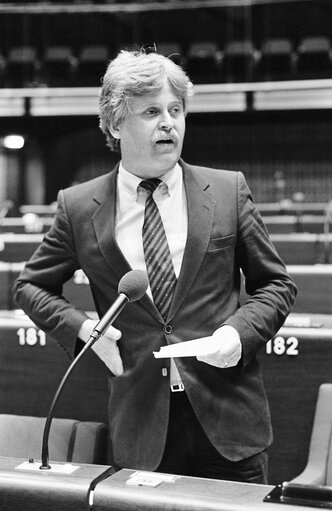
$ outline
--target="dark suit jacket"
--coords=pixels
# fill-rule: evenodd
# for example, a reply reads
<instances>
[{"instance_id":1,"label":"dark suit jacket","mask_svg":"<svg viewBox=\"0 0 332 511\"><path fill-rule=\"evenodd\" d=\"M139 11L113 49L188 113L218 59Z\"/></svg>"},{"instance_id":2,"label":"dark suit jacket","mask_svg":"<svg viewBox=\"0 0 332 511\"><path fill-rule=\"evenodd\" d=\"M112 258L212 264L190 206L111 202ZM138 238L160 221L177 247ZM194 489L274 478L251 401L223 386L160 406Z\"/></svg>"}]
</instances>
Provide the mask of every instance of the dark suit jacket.
<instances>
[{"instance_id":1,"label":"dark suit jacket","mask_svg":"<svg viewBox=\"0 0 332 511\"><path fill-rule=\"evenodd\" d=\"M243 348L242 360L235 368L220 369L199 361L194 356L175 360L195 413L211 441L220 453L231 460L238 460L261 451L269 445L272 439L269 410L256 357L257 350L267 342L283 324L296 294L295 287L269 239L266 229L254 204L242 173L218 170L188 165L181 161L188 204L188 236L181 270L166 323L147 295L137 302L129 303L113 324L123 332L119 345L126 372L120 377L110 375L109 422L114 460L120 467L154 470L161 460L166 436L170 393L168 377L163 376L162 368L169 367L168 359L155 359L152 353L163 345L206 336L225 323L232 325L239 332ZM16 300L37 325L55 338L73 354L79 328L86 317L85 313L76 309L62 297L62 285L80 267L88 275L98 314L103 315L116 298L119 279L131 269L118 247L114 235L117 168L111 173L59 192L57 213L54 224L16 282ZM240 267L246 279L246 290L252 296L239 309Z\"/></svg>"}]
</instances>

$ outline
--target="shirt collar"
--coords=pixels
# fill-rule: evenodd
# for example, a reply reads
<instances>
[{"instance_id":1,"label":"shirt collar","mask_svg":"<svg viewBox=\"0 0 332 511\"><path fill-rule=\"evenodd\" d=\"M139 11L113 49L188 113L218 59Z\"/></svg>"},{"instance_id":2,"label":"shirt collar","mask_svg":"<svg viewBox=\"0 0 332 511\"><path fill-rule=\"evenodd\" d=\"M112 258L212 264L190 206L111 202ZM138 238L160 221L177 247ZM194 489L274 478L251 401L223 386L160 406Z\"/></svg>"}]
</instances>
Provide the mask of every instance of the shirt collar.
<instances>
[{"instance_id":1,"label":"shirt collar","mask_svg":"<svg viewBox=\"0 0 332 511\"><path fill-rule=\"evenodd\" d=\"M125 169L121 160L119 165L118 180L118 186L123 189L125 189L132 197L136 201L138 197L138 186L142 179L131 173ZM174 167L162 176L161 180L167 185L168 193L170 195L175 192L176 188L181 185L182 181L182 170L181 166L177 163Z\"/></svg>"}]
</instances>

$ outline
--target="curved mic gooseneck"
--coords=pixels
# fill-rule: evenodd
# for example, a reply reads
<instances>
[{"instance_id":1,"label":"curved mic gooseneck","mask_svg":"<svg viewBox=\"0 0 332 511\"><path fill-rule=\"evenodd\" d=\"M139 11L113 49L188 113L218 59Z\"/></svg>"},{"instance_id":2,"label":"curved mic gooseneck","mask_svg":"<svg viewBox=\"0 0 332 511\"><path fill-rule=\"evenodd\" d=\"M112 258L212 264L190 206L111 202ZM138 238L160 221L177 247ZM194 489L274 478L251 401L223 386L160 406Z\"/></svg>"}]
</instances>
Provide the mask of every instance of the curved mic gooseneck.
<instances>
[{"instance_id":1,"label":"curved mic gooseneck","mask_svg":"<svg viewBox=\"0 0 332 511\"><path fill-rule=\"evenodd\" d=\"M84 355L105 332L117 317L127 303L139 300L144 294L148 286L148 278L145 272L138 270L131 270L123 276L119 282L118 289L119 295L115 301L97 324L84 347L72 362L61 381L54 397L47 415L44 428L42 444L41 462L40 470L47 470L51 468L49 461L49 454L48 443L54 408L71 373L75 367Z\"/></svg>"}]
</instances>

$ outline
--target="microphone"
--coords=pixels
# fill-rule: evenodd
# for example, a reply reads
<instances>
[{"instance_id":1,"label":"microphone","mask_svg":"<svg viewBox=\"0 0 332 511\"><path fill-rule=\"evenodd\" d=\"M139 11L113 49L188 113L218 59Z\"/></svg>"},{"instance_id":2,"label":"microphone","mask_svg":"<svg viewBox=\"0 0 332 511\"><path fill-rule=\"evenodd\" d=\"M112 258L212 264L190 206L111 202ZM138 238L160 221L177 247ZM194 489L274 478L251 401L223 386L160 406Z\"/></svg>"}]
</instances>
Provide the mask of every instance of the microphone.
<instances>
[{"instance_id":1,"label":"microphone","mask_svg":"<svg viewBox=\"0 0 332 511\"><path fill-rule=\"evenodd\" d=\"M62 379L52 402L45 422L42 445L41 463L40 470L46 470L51 469L49 462L49 455L48 442L50 429L55 405L60 395L69 376L74 368L84 355L91 347L106 331L111 325L128 302L136 301L143 297L148 286L148 278L146 273L141 270L131 270L122 277L118 285L118 297L98 323L90 336L90 338L83 348L73 361Z\"/></svg>"},{"instance_id":2,"label":"microphone","mask_svg":"<svg viewBox=\"0 0 332 511\"><path fill-rule=\"evenodd\" d=\"M128 302L132 302L140 299L144 294L148 286L148 278L146 273L140 270L132 270L123 276L120 281L118 287L118 293L119 295L116 300L111 306L106 313L95 327L90 338L97 340L104 334Z\"/></svg>"}]
</instances>

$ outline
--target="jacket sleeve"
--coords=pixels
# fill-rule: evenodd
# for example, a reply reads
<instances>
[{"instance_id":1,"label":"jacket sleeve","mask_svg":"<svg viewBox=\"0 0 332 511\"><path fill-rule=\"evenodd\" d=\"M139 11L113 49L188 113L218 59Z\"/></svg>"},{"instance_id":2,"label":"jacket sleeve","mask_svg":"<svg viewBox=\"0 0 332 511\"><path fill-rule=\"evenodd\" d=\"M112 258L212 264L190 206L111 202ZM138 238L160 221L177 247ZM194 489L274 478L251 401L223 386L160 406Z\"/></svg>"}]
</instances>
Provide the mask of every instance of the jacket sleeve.
<instances>
[{"instance_id":1,"label":"jacket sleeve","mask_svg":"<svg viewBox=\"0 0 332 511\"><path fill-rule=\"evenodd\" d=\"M242 346L242 361L245 366L257 349L270 340L281 327L290 311L291 306L294 302L297 291L294 283L271 241L260 214L254 203L249 189L242 173L238 173L238 239L236 251L238 260L245 279L245 287L249 298L225 323L234 327L240 335Z\"/></svg>"},{"instance_id":2,"label":"jacket sleeve","mask_svg":"<svg viewBox=\"0 0 332 511\"><path fill-rule=\"evenodd\" d=\"M81 325L87 316L84 312L77 309L65 299L62 293L63 284L72 277L75 271L80 267L75 253L71 229L66 211L63 191L60 191L58 197L58 206L53 225L45 236L41 244L30 259L14 284L13 293L16 303L31 319L36 325L54 338L73 356L74 353L77 335Z\"/></svg>"}]
</instances>

